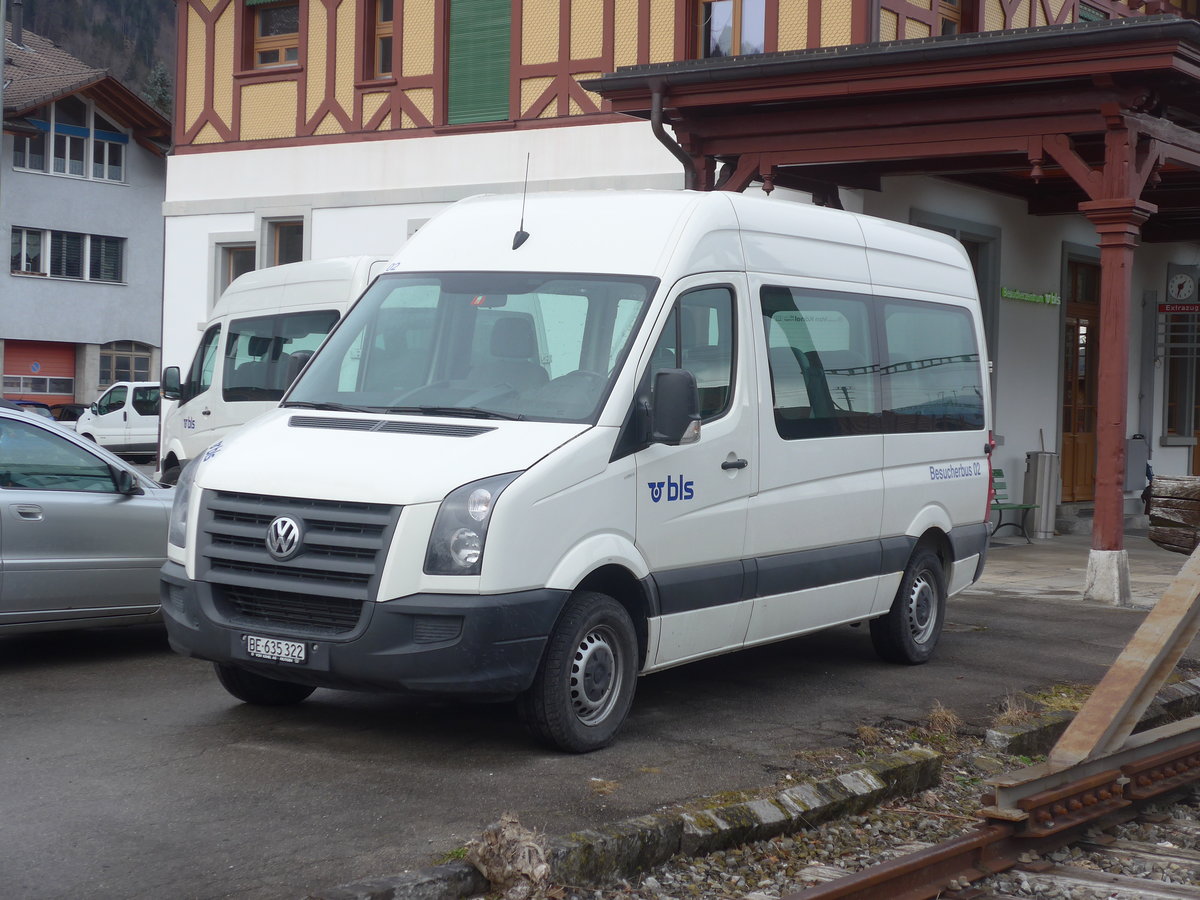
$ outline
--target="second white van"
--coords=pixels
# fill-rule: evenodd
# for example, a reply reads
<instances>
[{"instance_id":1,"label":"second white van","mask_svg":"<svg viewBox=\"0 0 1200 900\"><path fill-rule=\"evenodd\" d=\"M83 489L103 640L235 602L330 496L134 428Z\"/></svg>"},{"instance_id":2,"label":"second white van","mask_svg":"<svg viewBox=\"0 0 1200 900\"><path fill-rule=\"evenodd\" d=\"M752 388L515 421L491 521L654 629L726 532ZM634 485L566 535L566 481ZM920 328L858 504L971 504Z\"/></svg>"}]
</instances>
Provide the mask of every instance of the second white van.
<instances>
[{"instance_id":1,"label":"second white van","mask_svg":"<svg viewBox=\"0 0 1200 900\"><path fill-rule=\"evenodd\" d=\"M638 675L834 626L867 622L874 648L885 660L912 665L929 660L941 636L947 599L979 578L988 544L990 417L983 335L974 275L962 245L942 235L852 213L726 193L614 192L503 197L462 200L421 229L338 325L275 410L210 447L179 478L163 575L163 612L171 644L180 653L214 662L221 685L244 702L273 705L298 703L319 687L515 699L535 736L564 751L591 751L613 740L630 710Z\"/></svg>"},{"instance_id":2,"label":"second white van","mask_svg":"<svg viewBox=\"0 0 1200 900\"><path fill-rule=\"evenodd\" d=\"M163 418L160 446L158 478L172 485L185 464L232 429L272 408L347 308L386 265L386 258L364 256L305 261L252 271L237 277L221 296L204 328L195 356L185 372L174 366L165 369L162 376L163 399L177 401Z\"/></svg>"}]
</instances>

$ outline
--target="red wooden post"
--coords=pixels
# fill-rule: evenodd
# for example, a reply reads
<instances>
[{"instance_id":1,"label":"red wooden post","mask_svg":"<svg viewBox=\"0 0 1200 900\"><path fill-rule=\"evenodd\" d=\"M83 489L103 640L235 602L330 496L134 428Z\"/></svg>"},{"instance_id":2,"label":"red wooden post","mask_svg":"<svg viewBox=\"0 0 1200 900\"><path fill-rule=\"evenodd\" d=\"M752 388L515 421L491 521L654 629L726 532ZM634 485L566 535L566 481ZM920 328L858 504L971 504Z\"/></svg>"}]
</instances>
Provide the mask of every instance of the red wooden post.
<instances>
[{"instance_id":1,"label":"red wooden post","mask_svg":"<svg viewBox=\"0 0 1200 900\"><path fill-rule=\"evenodd\" d=\"M1157 210L1156 206L1136 199L1124 198L1082 202L1078 208L1093 224L1098 232L1101 254L1100 325L1100 349L1097 405L1095 511L1092 536L1092 550L1122 550L1123 540L1126 420L1129 363L1128 332L1132 266L1142 224Z\"/></svg>"}]
</instances>

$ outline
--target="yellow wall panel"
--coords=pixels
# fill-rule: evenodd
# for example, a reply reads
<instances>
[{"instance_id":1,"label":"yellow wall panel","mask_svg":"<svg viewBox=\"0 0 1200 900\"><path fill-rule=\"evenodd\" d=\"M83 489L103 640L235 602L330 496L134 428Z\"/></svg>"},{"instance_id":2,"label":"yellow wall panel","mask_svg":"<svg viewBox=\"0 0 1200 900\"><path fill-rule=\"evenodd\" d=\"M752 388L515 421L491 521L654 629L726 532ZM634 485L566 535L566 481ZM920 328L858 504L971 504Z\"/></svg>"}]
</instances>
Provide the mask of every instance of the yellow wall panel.
<instances>
[{"instance_id":1,"label":"yellow wall panel","mask_svg":"<svg viewBox=\"0 0 1200 900\"><path fill-rule=\"evenodd\" d=\"M779 50L793 50L806 49L808 44L808 2L804 0L780 0L779 9ZM812 3L820 0L811 0Z\"/></svg>"},{"instance_id":2,"label":"yellow wall panel","mask_svg":"<svg viewBox=\"0 0 1200 900\"><path fill-rule=\"evenodd\" d=\"M821 12L821 40L822 46L839 46L851 44L852 39L853 0L823 0Z\"/></svg>"},{"instance_id":3,"label":"yellow wall panel","mask_svg":"<svg viewBox=\"0 0 1200 900\"><path fill-rule=\"evenodd\" d=\"M211 124L206 124L198 133L193 142L195 144L201 144L218 143L222 141L222 138Z\"/></svg>"},{"instance_id":4,"label":"yellow wall panel","mask_svg":"<svg viewBox=\"0 0 1200 900\"><path fill-rule=\"evenodd\" d=\"M906 22L905 38L921 38L931 36L931 29L929 25L919 20L908 18Z\"/></svg>"},{"instance_id":5,"label":"yellow wall panel","mask_svg":"<svg viewBox=\"0 0 1200 900\"><path fill-rule=\"evenodd\" d=\"M526 117L533 105L553 81L553 77L535 77L521 80L521 116ZM556 114L557 104L555 100L548 104L552 114Z\"/></svg>"},{"instance_id":6,"label":"yellow wall panel","mask_svg":"<svg viewBox=\"0 0 1200 900\"><path fill-rule=\"evenodd\" d=\"M344 130L339 122L332 112L328 112L323 118L321 122L315 130L314 134L326 135L344 133Z\"/></svg>"},{"instance_id":7,"label":"yellow wall panel","mask_svg":"<svg viewBox=\"0 0 1200 900\"><path fill-rule=\"evenodd\" d=\"M1003 11L1000 0L988 0L984 7L983 16L983 29L986 31L995 31L1004 29L1005 25L1005 21Z\"/></svg>"},{"instance_id":8,"label":"yellow wall panel","mask_svg":"<svg viewBox=\"0 0 1200 900\"><path fill-rule=\"evenodd\" d=\"M189 6L187 20L187 48L188 58L191 62L186 72L186 92L184 116L184 128L191 128L203 113L206 83L204 65L206 44L204 23L197 12Z\"/></svg>"},{"instance_id":9,"label":"yellow wall panel","mask_svg":"<svg viewBox=\"0 0 1200 900\"><path fill-rule=\"evenodd\" d=\"M600 78L605 73L599 72L590 72L588 73L577 73L573 76L577 81L581 81ZM584 90L589 98L599 110L603 108L603 98L598 94ZM581 107L580 113L584 112Z\"/></svg>"},{"instance_id":10,"label":"yellow wall panel","mask_svg":"<svg viewBox=\"0 0 1200 900\"><path fill-rule=\"evenodd\" d=\"M522 62L527 65L543 64L556 61L559 56L558 36L559 24L559 0L525 0L522 7Z\"/></svg>"},{"instance_id":11,"label":"yellow wall panel","mask_svg":"<svg viewBox=\"0 0 1200 900\"><path fill-rule=\"evenodd\" d=\"M337 21L336 100L348 114L352 111L354 102L354 84L356 79L355 40L356 12L354 3L350 0L343 0L338 10Z\"/></svg>"},{"instance_id":12,"label":"yellow wall panel","mask_svg":"<svg viewBox=\"0 0 1200 900\"><path fill-rule=\"evenodd\" d=\"M619 67L637 64L638 26L638 0L616 0L615 17L615 35L614 66Z\"/></svg>"},{"instance_id":13,"label":"yellow wall panel","mask_svg":"<svg viewBox=\"0 0 1200 900\"><path fill-rule=\"evenodd\" d=\"M675 0L650 0L650 63L672 61L674 56Z\"/></svg>"},{"instance_id":14,"label":"yellow wall panel","mask_svg":"<svg viewBox=\"0 0 1200 900\"><path fill-rule=\"evenodd\" d=\"M225 123L232 123L234 90L233 73L236 68L240 68L236 60L235 16L232 4L214 25L214 82L213 105L216 112Z\"/></svg>"},{"instance_id":15,"label":"yellow wall panel","mask_svg":"<svg viewBox=\"0 0 1200 900\"><path fill-rule=\"evenodd\" d=\"M898 35L898 15L894 12L890 10L881 10L879 27L880 35L880 40L887 41L897 40Z\"/></svg>"},{"instance_id":16,"label":"yellow wall panel","mask_svg":"<svg viewBox=\"0 0 1200 900\"><path fill-rule=\"evenodd\" d=\"M200 0L200 3L205 9L210 11L215 8L219 0Z\"/></svg>"},{"instance_id":17,"label":"yellow wall panel","mask_svg":"<svg viewBox=\"0 0 1200 900\"><path fill-rule=\"evenodd\" d=\"M392 113L388 113L381 121L379 125L377 126L376 131L386 131L392 129Z\"/></svg>"},{"instance_id":18,"label":"yellow wall panel","mask_svg":"<svg viewBox=\"0 0 1200 900\"><path fill-rule=\"evenodd\" d=\"M406 92L406 96L410 101L425 117L430 122L434 122L434 93L432 89L422 88L424 89L416 89Z\"/></svg>"},{"instance_id":19,"label":"yellow wall panel","mask_svg":"<svg viewBox=\"0 0 1200 900\"><path fill-rule=\"evenodd\" d=\"M324 98L327 67L326 51L328 30L327 15L324 5L318 2L309 3L306 57L307 86L306 97L305 120L313 116Z\"/></svg>"},{"instance_id":20,"label":"yellow wall panel","mask_svg":"<svg viewBox=\"0 0 1200 900\"><path fill-rule=\"evenodd\" d=\"M388 94L383 92L364 94L363 99L363 120L364 126L375 115L388 99Z\"/></svg>"},{"instance_id":21,"label":"yellow wall panel","mask_svg":"<svg viewBox=\"0 0 1200 900\"><path fill-rule=\"evenodd\" d=\"M911 5L927 9L932 9L934 0L909 0Z\"/></svg>"},{"instance_id":22,"label":"yellow wall panel","mask_svg":"<svg viewBox=\"0 0 1200 900\"><path fill-rule=\"evenodd\" d=\"M583 109L574 98L569 98L569 105L568 114L572 116L578 116L583 114Z\"/></svg>"},{"instance_id":23,"label":"yellow wall panel","mask_svg":"<svg viewBox=\"0 0 1200 900\"><path fill-rule=\"evenodd\" d=\"M570 53L572 59L589 59L599 57L603 51L603 0L571 0L571 44Z\"/></svg>"},{"instance_id":24,"label":"yellow wall panel","mask_svg":"<svg viewBox=\"0 0 1200 900\"><path fill-rule=\"evenodd\" d=\"M434 65L435 29L435 0L408 0L404 3L403 46L401 56L403 76L408 77L432 74Z\"/></svg>"},{"instance_id":25,"label":"yellow wall panel","mask_svg":"<svg viewBox=\"0 0 1200 900\"><path fill-rule=\"evenodd\" d=\"M294 136L297 104L297 87L295 82L286 81L247 85L242 88L241 123L240 140L261 140Z\"/></svg>"}]
</instances>

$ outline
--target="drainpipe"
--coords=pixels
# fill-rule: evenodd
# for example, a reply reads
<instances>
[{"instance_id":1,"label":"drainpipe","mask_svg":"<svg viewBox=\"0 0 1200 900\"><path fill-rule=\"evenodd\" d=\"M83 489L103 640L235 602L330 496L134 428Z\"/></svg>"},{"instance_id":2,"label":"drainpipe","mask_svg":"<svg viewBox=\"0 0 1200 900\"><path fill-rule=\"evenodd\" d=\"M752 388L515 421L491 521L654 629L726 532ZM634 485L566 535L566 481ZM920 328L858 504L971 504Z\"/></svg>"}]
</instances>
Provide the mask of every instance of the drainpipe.
<instances>
[{"instance_id":1,"label":"drainpipe","mask_svg":"<svg viewBox=\"0 0 1200 900\"><path fill-rule=\"evenodd\" d=\"M23 0L12 0L12 39L15 45L23 48Z\"/></svg>"},{"instance_id":2,"label":"drainpipe","mask_svg":"<svg viewBox=\"0 0 1200 900\"><path fill-rule=\"evenodd\" d=\"M653 135L684 165L684 189L693 191L696 187L696 174L693 160L680 145L667 134L663 126L663 89L660 81L652 86L652 104L650 121Z\"/></svg>"}]
</instances>

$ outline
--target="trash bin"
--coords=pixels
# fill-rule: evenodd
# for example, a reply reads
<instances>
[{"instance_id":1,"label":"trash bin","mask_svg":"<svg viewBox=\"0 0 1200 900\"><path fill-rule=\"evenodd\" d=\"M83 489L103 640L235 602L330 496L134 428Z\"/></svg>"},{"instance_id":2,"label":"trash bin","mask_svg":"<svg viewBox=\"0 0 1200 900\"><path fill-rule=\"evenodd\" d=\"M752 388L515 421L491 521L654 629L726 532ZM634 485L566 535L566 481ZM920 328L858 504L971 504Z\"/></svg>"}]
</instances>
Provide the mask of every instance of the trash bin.
<instances>
[{"instance_id":1,"label":"trash bin","mask_svg":"<svg viewBox=\"0 0 1200 900\"><path fill-rule=\"evenodd\" d=\"M1049 538L1054 536L1057 508L1059 477L1059 457L1057 453L1046 451L1032 451L1026 453L1023 503L1036 505L1035 509L1030 510L1026 528L1028 535L1038 538Z\"/></svg>"}]
</instances>

